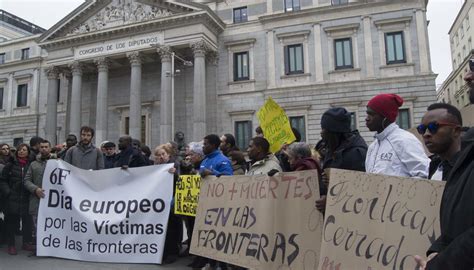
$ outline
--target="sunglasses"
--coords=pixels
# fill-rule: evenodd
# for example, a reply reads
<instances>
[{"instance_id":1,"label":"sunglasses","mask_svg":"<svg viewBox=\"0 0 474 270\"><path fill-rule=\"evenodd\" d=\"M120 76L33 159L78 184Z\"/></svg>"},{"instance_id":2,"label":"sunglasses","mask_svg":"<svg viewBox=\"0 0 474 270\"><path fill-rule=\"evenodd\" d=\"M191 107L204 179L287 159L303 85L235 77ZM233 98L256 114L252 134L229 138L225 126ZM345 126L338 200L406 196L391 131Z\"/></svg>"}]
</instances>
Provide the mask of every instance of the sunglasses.
<instances>
[{"instance_id":1,"label":"sunglasses","mask_svg":"<svg viewBox=\"0 0 474 270\"><path fill-rule=\"evenodd\" d=\"M435 122L431 122L426 125L421 124L417 126L417 130L420 135L424 135L427 129L431 132L430 133L434 135L438 130L440 126L446 126L459 127L459 125L452 123L437 121L433 121Z\"/></svg>"}]
</instances>

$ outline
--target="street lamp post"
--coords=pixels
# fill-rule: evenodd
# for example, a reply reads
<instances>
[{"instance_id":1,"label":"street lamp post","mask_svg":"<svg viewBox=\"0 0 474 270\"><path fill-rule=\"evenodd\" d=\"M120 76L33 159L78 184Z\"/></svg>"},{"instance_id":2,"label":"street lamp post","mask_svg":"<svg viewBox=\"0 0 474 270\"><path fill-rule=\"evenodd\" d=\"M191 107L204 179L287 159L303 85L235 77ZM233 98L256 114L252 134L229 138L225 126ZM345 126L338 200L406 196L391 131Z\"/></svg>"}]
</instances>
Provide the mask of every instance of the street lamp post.
<instances>
[{"instance_id":1,"label":"street lamp post","mask_svg":"<svg viewBox=\"0 0 474 270\"><path fill-rule=\"evenodd\" d=\"M193 66L193 63L180 57L174 52L172 52L171 55L171 72L167 73L166 75L167 77L171 77L171 130L172 136L174 136L175 130L175 97L174 99L175 93L175 76L178 76L180 73L180 69L176 70L175 67L175 58L179 60L186 66Z\"/></svg>"}]
</instances>

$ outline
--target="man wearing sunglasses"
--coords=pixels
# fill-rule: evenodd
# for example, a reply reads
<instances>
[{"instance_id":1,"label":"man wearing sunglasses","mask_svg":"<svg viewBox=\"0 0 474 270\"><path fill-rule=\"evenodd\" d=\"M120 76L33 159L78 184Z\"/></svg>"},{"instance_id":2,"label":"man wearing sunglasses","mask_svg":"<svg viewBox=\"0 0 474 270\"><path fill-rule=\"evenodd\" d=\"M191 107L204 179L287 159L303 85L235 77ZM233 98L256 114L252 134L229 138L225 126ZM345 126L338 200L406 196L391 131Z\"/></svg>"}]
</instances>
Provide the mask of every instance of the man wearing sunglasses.
<instances>
[{"instance_id":1,"label":"man wearing sunglasses","mask_svg":"<svg viewBox=\"0 0 474 270\"><path fill-rule=\"evenodd\" d=\"M441 235L431 246L427 252L428 258L426 259L419 256L415 256L419 269L436 270L470 270L474 269L474 135L474 131L472 127L463 138L465 141L465 146L461 151L449 174L447 176L440 209L440 221ZM470 88L470 101L474 104L474 73L470 72L464 77ZM437 132L442 132L442 127L438 126ZM446 124L443 128L449 128Z\"/></svg>"},{"instance_id":2,"label":"man wearing sunglasses","mask_svg":"<svg viewBox=\"0 0 474 270\"><path fill-rule=\"evenodd\" d=\"M393 94L379 94L371 99L368 103L367 110L366 124L370 131L376 131L374 142L369 146L365 164L366 172L371 173L408 177L428 178L428 172L430 161L425 152L422 143L411 133L400 128L395 122L398 115L399 107L403 104L403 100L400 96Z\"/></svg>"},{"instance_id":3,"label":"man wearing sunglasses","mask_svg":"<svg viewBox=\"0 0 474 270\"><path fill-rule=\"evenodd\" d=\"M429 106L425 114L422 119L422 123L417 128L418 133L423 136L424 143L429 151L434 154L430 165L429 178L433 180L446 180L458 157L461 149L461 137L462 117L460 111L455 107L449 104L441 103L436 103Z\"/></svg>"}]
</instances>

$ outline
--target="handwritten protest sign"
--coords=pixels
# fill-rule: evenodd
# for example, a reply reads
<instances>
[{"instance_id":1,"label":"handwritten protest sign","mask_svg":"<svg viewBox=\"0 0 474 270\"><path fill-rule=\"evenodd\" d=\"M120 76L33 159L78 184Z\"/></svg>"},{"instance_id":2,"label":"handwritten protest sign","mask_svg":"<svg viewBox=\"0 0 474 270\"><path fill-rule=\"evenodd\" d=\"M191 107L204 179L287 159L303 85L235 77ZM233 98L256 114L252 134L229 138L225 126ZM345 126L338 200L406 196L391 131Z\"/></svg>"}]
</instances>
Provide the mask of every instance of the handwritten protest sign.
<instances>
[{"instance_id":1,"label":"handwritten protest sign","mask_svg":"<svg viewBox=\"0 0 474 270\"><path fill-rule=\"evenodd\" d=\"M118 168L114 169L94 171L83 170L72 166L65 162L58 160L50 160L47 164L43 179L43 187L45 191L45 198L41 199L37 227L37 256L48 256L90 261L105 262L148 263L161 263L172 194L172 174L167 172L173 165L152 166L122 170Z\"/></svg>"},{"instance_id":2,"label":"handwritten protest sign","mask_svg":"<svg viewBox=\"0 0 474 270\"><path fill-rule=\"evenodd\" d=\"M274 153L280 150L281 146L286 143L288 144L292 142L296 139L293 133L287 116L284 110L270 97L260 109L257 113L258 118L265 137L270 144L270 151Z\"/></svg>"},{"instance_id":3,"label":"handwritten protest sign","mask_svg":"<svg viewBox=\"0 0 474 270\"><path fill-rule=\"evenodd\" d=\"M180 215L195 216L199 199L201 179L200 175L181 175L179 179L176 184L175 193L175 202L174 213Z\"/></svg>"},{"instance_id":4,"label":"handwritten protest sign","mask_svg":"<svg viewBox=\"0 0 474 270\"><path fill-rule=\"evenodd\" d=\"M398 270L415 269L414 254L424 255L430 245L440 234L438 217L441 198L444 186L444 182L368 174L359 172L339 170L330 170L330 185L328 190L326 212L323 230L323 238L319 270L342 269L389 269Z\"/></svg>"},{"instance_id":5,"label":"handwritten protest sign","mask_svg":"<svg viewBox=\"0 0 474 270\"><path fill-rule=\"evenodd\" d=\"M199 203L191 245L191 253L210 258L253 269L316 269L318 264L321 239L322 215L315 207L315 200L320 197L316 171L302 171L291 173L283 173L270 177L266 175L250 176L216 177L205 177L202 182Z\"/></svg>"}]
</instances>

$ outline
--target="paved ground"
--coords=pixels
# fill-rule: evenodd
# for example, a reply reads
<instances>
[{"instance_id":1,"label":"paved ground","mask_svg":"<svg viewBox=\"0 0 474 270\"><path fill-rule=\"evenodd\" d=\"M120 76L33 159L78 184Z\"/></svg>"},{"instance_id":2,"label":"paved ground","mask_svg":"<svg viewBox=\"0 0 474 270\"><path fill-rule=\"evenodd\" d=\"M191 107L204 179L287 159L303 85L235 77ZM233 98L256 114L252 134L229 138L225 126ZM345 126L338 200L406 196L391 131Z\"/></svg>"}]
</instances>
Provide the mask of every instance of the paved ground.
<instances>
[{"instance_id":1,"label":"paved ground","mask_svg":"<svg viewBox=\"0 0 474 270\"><path fill-rule=\"evenodd\" d=\"M5 246L0 246L0 270L65 270L142 270L157 270L161 269L178 270L192 269L186 266L191 262L191 257L180 258L175 263L167 265L139 264L123 264L101 263L93 263L47 257L28 257L29 252L19 250L19 254L15 256L7 255Z\"/></svg>"}]
</instances>

